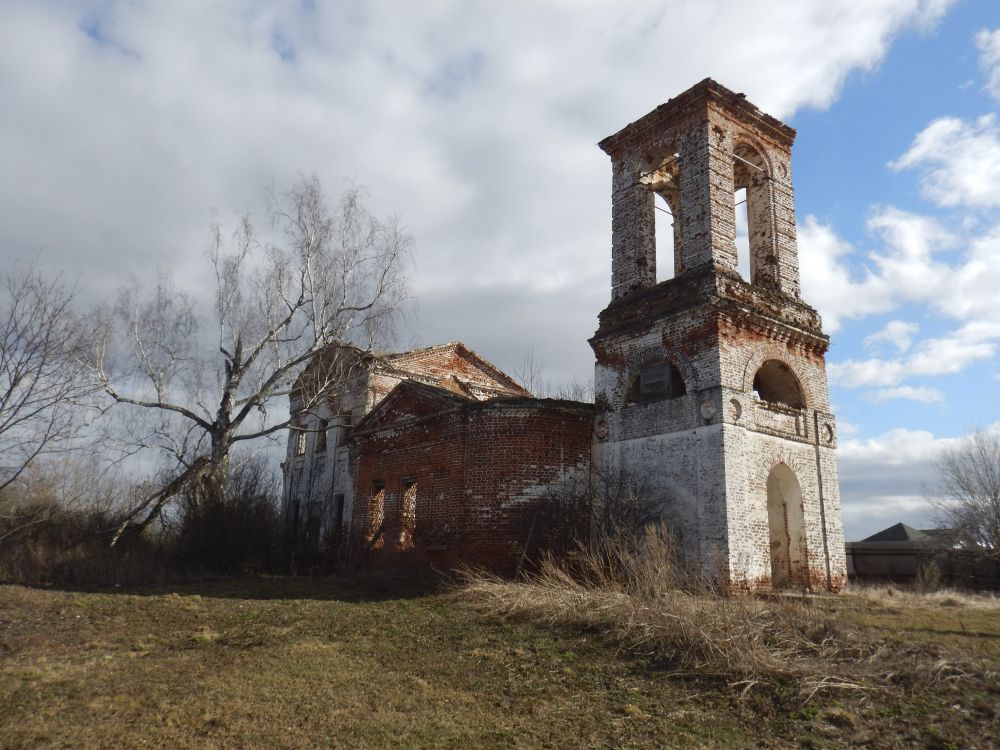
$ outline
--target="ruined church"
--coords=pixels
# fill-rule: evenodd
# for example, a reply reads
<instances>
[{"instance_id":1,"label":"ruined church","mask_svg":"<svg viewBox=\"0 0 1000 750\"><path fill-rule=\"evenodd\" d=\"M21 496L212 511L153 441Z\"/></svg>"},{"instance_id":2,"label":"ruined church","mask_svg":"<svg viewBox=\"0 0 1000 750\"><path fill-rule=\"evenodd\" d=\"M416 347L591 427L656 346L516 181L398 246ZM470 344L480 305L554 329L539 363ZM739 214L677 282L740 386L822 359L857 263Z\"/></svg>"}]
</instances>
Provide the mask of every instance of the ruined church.
<instances>
[{"instance_id":1,"label":"ruined church","mask_svg":"<svg viewBox=\"0 0 1000 750\"><path fill-rule=\"evenodd\" d=\"M391 561L445 568L461 563L513 573L544 550L558 550L592 531L591 487L610 476L632 477L647 506L672 529L684 562L707 578L733 588L839 590L847 581L836 459L836 424L829 405L824 356L829 344L816 311L801 299L790 157L795 131L708 78L598 144L611 159L611 297L589 342L595 354L594 403L535 398L513 379L460 342L381 356L339 349L311 364L312 371L335 362L349 374L316 404L304 397L311 376L308 368L291 398L292 421L286 458L283 513L289 533L350 563ZM672 278L657 283L656 212L673 214L672 248L660 248L659 257L673 260ZM749 238L749 280L738 271L737 212L745 212Z\"/></svg>"}]
</instances>

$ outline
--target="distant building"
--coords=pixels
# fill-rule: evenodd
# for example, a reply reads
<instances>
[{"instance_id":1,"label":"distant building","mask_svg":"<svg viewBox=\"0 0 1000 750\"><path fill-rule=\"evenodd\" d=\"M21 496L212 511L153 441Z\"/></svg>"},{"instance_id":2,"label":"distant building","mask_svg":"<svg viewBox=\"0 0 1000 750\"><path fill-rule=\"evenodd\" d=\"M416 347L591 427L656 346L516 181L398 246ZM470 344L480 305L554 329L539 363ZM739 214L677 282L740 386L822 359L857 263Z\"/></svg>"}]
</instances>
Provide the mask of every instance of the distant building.
<instances>
[{"instance_id":1,"label":"distant building","mask_svg":"<svg viewBox=\"0 0 1000 750\"><path fill-rule=\"evenodd\" d=\"M897 523L858 542L846 543L848 573L851 578L905 582L916 578L921 565L944 558L942 553L952 550L954 543L953 533L947 529L933 529L917 530L903 523Z\"/></svg>"}]
</instances>

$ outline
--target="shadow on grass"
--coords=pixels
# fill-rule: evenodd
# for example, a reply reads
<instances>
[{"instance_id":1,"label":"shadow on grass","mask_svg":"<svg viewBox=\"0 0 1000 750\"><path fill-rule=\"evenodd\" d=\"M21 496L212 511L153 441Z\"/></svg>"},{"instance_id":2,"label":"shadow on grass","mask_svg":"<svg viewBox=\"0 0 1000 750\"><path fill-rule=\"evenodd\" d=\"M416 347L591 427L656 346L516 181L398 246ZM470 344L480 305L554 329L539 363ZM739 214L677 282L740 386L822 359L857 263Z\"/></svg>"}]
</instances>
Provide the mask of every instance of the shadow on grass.
<instances>
[{"instance_id":1,"label":"shadow on grass","mask_svg":"<svg viewBox=\"0 0 1000 750\"><path fill-rule=\"evenodd\" d=\"M381 571L323 576L290 576L262 575L243 577L213 577L181 582L142 585L102 586L29 585L30 588L49 590L110 595L147 596L161 596L174 593L184 596L196 595L206 598L259 600L333 600L347 602L372 602L419 598L441 593L449 587L451 579L443 574L425 571L404 571Z\"/></svg>"}]
</instances>

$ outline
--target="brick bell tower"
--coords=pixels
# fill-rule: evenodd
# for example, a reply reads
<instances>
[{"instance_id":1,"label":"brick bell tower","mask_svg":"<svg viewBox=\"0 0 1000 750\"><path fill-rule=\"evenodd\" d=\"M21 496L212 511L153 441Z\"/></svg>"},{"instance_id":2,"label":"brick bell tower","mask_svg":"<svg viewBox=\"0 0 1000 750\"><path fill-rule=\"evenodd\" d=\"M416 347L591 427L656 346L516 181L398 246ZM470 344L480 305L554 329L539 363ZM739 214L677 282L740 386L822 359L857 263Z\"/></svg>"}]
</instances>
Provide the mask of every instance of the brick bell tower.
<instances>
[{"instance_id":1,"label":"brick bell tower","mask_svg":"<svg viewBox=\"0 0 1000 750\"><path fill-rule=\"evenodd\" d=\"M704 576L734 588L800 588L838 591L847 581L835 450L837 427L829 406L824 356L829 344L817 312L801 299L790 156L795 131L708 78L598 144L612 159L612 297L590 342L596 357L595 471L630 482L670 525L684 563ZM749 240L749 280L738 271L737 216L744 212ZM673 217L672 237L661 231L661 248L656 248L656 221ZM672 266L674 276L657 284L657 261Z\"/></svg>"}]
</instances>

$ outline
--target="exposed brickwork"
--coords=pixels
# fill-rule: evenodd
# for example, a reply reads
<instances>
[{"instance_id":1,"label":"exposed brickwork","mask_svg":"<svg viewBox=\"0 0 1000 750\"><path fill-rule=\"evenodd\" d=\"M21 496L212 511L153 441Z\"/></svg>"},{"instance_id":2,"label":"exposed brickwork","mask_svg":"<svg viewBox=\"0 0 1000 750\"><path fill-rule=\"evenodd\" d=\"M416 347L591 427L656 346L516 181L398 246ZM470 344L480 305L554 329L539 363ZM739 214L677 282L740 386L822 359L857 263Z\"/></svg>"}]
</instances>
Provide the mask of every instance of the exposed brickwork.
<instances>
[{"instance_id":1,"label":"exposed brickwork","mask_svg":"<svg viewBox=\"0 0 1000 750\"><path fill-rule=\"evenodd\" d=\"M377 357L360 357L349 378L318 406L307 406L308 376L291 399L297 423L310 425L327 418L336 430L321 453L310 438L302 456L296 434L290 435L286 479L286 518L320 515L326 528L343 530L332 544L356 561L412 560L446 567L463 561L511 573L542 548L564 546L572 533L586 533L587 511L570 501L600 473L631 476L673 529L686 564L735 589L786 586L838 590L847 582L836 463L836 424L829 405L824 360L828 345L817 311L801 300L790 157L795 132L713 81L705 80L599 144L612 160L612 298L591 341L596 360L594 405L534 399L518 384L460 343ZM657 285L653 194L662 195L674 216L673 259L674 278ZM746 193L750 254L750 281L737 272L735 191ZM326 508L343 508L343 521L323 515Z\"/></svg>"},{"instance_id":2,"label":"exposed brickwork","mask_svg":"<svg viewBox=\"0 0 1000 750\"><path fill-rule=\"evenodd\" d=\"M295 424L307 429L304 452L296 451L303 433L290 430L284 472L283 515L290 539L325 547L331 553L346 547L352 527L356 483L350 471L350 440L353 429L403 381L428 386L436 396L425 400L424 408L427 414L453 407L455 403L502 397L522 397L530 395L511 378L461 343L450 343L402 353L366 354L346 348L333 348L320 357L304 372L291 396L290 405ZM326 450L320 451L317 430L323 419L329 424ZM310 541L302 538L310 521L318 529L317 538ZM322 397L310 395L319 389Z\"/></svg>"},{"instance_id":3,"label":"exposed brickwork","mask_svg":"<svg viewBox=\"0 0 1000 750\"><path fill-rule=\"evenodd\" d=\"M597 437L594 469L643 476L648 491L679 538L684 556L707 576L737 587L753 588L784 585L839 589L846 579L835 454L836 423L829 409L824 357L828 344L816 312L800 299L790 155L794 131L756 109L743 98L708 79L600 143L612 159L612 303L600 314L600 325L591 342L596 358ZM627 404L624 395L642 363L660 358L675 364L687 383L685 396L646 404ZM674 278L656 285L652 192L664 194L675 216ZM737 273L734 190L747 188L752 284ZM769 403L754 393L759 384L762 394L781 394L786 403Z\"/></svg>"},{"instance_id":4,"label":"exposed brickwork","mask_svg":"<svg viewBox=\"0 0 1000 750\"><path fill-rule=\"evenodd\" d=\"M351 455L357 490L352 519L351 544L353 558L377 563L396 554L418 559L423 563L447 568L461 562L510 573L543 549L565 544L573 536L588 529L586 508L567 506L564 488L585 482L590 466L592 411L590 405L564 401L504 398L483 402L467 401L428 415L426 392L404 383L385 401L392 413L377 411L355 431ZM372 539L370 502L385 485L385 524L382 541ZM404 501L409 487L412 513Z\"/></svg>"}]
</instances>

